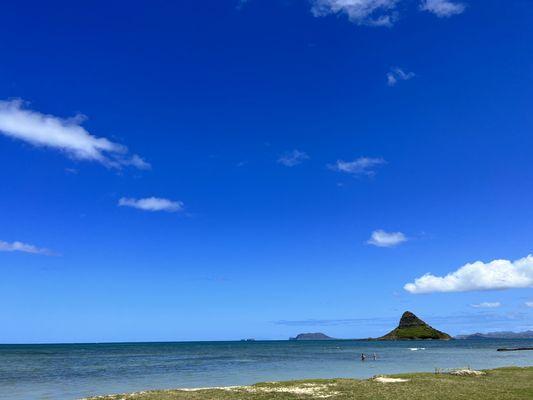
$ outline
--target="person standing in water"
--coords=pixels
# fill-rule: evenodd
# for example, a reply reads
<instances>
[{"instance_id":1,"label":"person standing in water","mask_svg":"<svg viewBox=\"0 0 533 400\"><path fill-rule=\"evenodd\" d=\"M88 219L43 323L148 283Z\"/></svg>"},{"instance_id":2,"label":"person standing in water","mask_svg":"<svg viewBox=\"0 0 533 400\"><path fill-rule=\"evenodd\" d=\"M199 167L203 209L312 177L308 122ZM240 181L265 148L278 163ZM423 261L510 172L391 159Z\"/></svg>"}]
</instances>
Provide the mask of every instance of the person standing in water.
<instances>
[{"instance_id":1,"label":"person standing in water","mask_svg":"<svg viewBox=\"0 0 533 400\"><path fill-rule=\"evenodd\" d=\"M373 356L373 360L376 361L377 359L377 355L374 351Z\"/></svg>"},{"instance_id":2,"label":"person standing in water","mask_svg":"<svg viewBox=\"0 0 533 400\"><path fill-rule=\"evenodd\" d=\"M365 361L366 357L364 353L361 353L361 361Z\"/></svg>"}]
</instances>

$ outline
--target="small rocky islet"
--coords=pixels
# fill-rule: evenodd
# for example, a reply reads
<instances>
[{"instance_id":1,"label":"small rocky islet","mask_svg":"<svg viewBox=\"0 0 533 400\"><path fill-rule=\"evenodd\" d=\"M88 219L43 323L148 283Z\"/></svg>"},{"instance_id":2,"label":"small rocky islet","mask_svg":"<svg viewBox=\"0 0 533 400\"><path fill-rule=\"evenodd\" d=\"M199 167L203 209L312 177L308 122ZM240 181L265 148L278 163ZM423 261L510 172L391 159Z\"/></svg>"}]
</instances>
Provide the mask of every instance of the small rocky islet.
<instances>
[{"instance_id":1,"label":"small rocky islet","mask_svg":"<svg viewBox=\"0 0 533 400\"><path fill-rule=\"evenodd\" d=\"M432 327L411 312L407 311L401 317L398 327L381 337L377 338L377 340L449 340L454 339L448 334L440 331Z\"/></svg>"},{"instance_id":2,"label":"small rocky islet","mask_svg":"<svg viewBox=\"0 0 533 400\"><path fill-rule=\"evenodd\" d=\"M330 337L323 333L317 332L319 333L303 333L299 334L295 337L292 337L288 340L294 341L315 340L335 340L334 338Z\"/></svg>"}]
</instances>

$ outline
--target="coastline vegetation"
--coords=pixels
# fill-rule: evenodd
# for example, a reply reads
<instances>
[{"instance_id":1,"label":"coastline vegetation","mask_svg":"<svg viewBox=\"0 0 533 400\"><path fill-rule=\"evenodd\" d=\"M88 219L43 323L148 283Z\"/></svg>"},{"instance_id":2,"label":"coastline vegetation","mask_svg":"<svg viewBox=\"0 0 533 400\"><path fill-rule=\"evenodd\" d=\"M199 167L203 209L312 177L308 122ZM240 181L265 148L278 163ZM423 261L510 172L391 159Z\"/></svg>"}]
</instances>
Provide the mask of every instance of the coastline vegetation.
<instances>
[{"instance_id":1,"label":"coastline vegetation","mask_svg":"<svg viewBox=\"0 0 533 400\"><path fill-rule=\"evenodd\" d=\"M449 340L452 338L450 336L434 329L426 325L427 326L417 326L402 328L398 328L378 340L425 340L429 339L438 340Z\"/></svg>"},{"instance_id":2,"label":"coastline vegetation","mask_svg":"<svg viewBox=\"0 0 533 400\"><path fill-rule=\"evenodd\" d=\"M412 313L413 312L405 311L401 318L398 327L392 331L377 339L380 340L452 340L451 336L432 327Z\"/></svg>"},{"instance_id":3,"label":"coastline vegetation","mask_svg":"<svg viewBox=\"0 0 533 400\"><path fill-rule=\"evenodd\" d=\"M290 382L262 383L250 386L206 389L150 391L137 393L94 397L86 400L251 400L301 400L310 399L355 400L359 399L386 400L457 400L461 399L476 400L528 400L533 399L533 367L520 368L510 367L485 371L477 376L457 376L449 374L424 373L392 375L380 382L374 379L362 380L342 379L294 381Z\"/></svg>"}]
</instances>

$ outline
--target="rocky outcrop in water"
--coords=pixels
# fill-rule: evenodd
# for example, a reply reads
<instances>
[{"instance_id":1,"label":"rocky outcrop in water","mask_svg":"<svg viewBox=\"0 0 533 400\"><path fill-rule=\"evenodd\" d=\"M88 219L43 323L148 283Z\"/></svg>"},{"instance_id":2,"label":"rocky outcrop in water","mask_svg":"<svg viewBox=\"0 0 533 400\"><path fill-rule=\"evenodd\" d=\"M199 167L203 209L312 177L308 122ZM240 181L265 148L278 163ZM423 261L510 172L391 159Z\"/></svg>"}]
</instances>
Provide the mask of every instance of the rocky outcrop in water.
<instances>
[{"instance_id":1,"label":"rocky outcrop in water","mask_svg":"<svg viewBox=\"0 0 533 400\"><path fill-rule=\"evenodd\" d=\"M392 331L377 339L380 340L449 340L453 338L450 335L435 329L423 321L414 314L408 311L401 316L401 318L398 327Z\"/></svg>"},{"instance_id":2,"label":"rocky outcrop in water","mask_svg":"<svg viewBox=\"0 0 533 400\"><path fill-rule=\"evenodd\" d=\"M297 340L295 341L304 340L331 340L335 339L328 336L323 333L302 333L295 336L297 337L290 338L290 340Z\"/></svg>"}]
</instances>

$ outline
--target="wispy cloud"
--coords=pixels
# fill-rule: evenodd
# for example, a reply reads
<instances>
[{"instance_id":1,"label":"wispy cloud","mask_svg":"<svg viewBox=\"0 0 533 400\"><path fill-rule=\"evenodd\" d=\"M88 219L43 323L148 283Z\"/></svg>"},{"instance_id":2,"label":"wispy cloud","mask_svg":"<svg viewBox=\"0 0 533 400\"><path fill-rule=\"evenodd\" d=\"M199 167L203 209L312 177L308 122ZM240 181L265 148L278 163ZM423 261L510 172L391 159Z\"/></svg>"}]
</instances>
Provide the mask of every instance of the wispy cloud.
<instances>
[{"instance_id":1,"label":"wispy cloud","mask_svg":"<svg viewBox=\"0 0 533 400\"><path fill-rule=\"evenodd\" d=\"M399 16L398 6L402 3L407 3L407 0L311 0L312 5L311 10L312 14L316 17L322 17L333 14L343 14L347 16L350 21L358 25L377 26L391 27L398 20ZM430 12L440 17L448 17L462 13L466 8L465 4L449 0L420 0L419 7L420 10Z\"/></svg>"},{"instance_id":2,"label":"wispy cloud","mask_svg":"<svg viewBox=\"0 0 533 400\"><path fill-rule=\"evenodd\" d=\"M393 67L387 74L387 84L390 86L395 86L398 82L399 81L406 81L411 79L415 77L415 74L412 72L406 72L402 69L398 67Z\"/></svg>"},{"instance_id":3,"label":"wispy cloud","mask_svg":"<svg viewBox=\"0 0 533 400\"><path fill-rule=\"evenodd\" d=\"M398 16L396 8L400 0L313 0L311 10L314 16L320 17L332 14L343 14L347 15L350 21L359 25L380 26L392 26Z\"/></svg>"},{"instance_id":4,"label":"wispy cloud","mask_svg":"<svg viewBox=\"0 0 533 400\"><path fill-rule=\"evenodd\" d=\"M305 152L297 150L293 150L282 155L277 161L278 163L287 167L293 167L298 165L302 163L310 158Z\"/></svg>"},{"instance_id":5,"label":"wispy cloud","mask_svg":"<svg viewBox=\"0 0 533 400\"><path fill-rule=\"evenodd\" d=\"M146 211L157 212L155 211L176 212L180 212L184 211L184 204L180 201L173 201L168 199L162 198L153 197L136 199L134 198L124 198L119 199L118 205L125 207L130 207Z\"/></svg>"},{"instance_id":6,"label":"wispy cloud","mask_svg":"<svg viewBox=\"0 0 533 400\"><path fill-rule=\"evenodd\" d=\"M404 286L404 289L413 294L440 292L459 292L472 291L495 290L533 287L533 254L515 261L505 260L497 260L487 263L479 261L462 266L456 271L442 277L436 276L429 273Z\"/></svg>"},{"instance_id":7,"label":"wispy cloud","mask_svg":"<svg viewBox=\"0 0 533 400\"><path fill-rule=\"evenodd\" d=\"M460 14L464 12L466 8L465 4L448 0L422 0L420 6L421 10L430 12L440 17L449 17L455 15Z\"/></svg>"},{"instance_id":8,"label":"wispy cloud","mask_svg":"<svg viewBox=\"0 0 533 400\"><path fill-rule=\"evenodd\" d=\"M501 303L499 302L481 302L483 303L476 304L472 304L471 307L476 308L497 308L501 307Z\"/></svg>"},{"instance_id":9,"label":"wispy cloud","mask_svg":"<svg viewBox=\"0 0 533 400\"><path fill-rule=\"evenodd\" d=\"M125 166L131 166L141 169L149 169L150 165L139 156L135 154L130 154L127 147L113 142L105 138L94 136L80 125L86 118L82 115L78 115L73 118L65 119L51 115L44 114L25 108L22 100L13 100L9 101L0 101L0 134L29 143L34 146L51 148L59 150L78 160L96 161L106 166L114 168L121 168Z\"/></svg>"},{"instance_id":10,"label":"wispy cloud","mask_svg":"<svg viewBox=\"0 0 533 400\"><path fill-rule=\"evenodd\" d=\"M348 161L338 160L333 164L328 166L329 169L340 172L348 173L354 175L359 175L374 176L376 172L375 173L375 168L381 165L386 164L385 160L381 158L376 158L362 157L352 161Z\"/></svg>"},{"instance_id":11,"label":"wispy cloud","mask_svg":"<svg viewBox=\"0 0 533 400\"><path fill-rule=\"evenodd\" d=\"M379 247L394 247L398 245L407 241L407 237L401 232L387 232L383 230L377 230L372 233L370 238L366 243L372 245Z\"/></svg>"},{"instance_id":12,"label":"wispy cloud","mask_svg":"<svg viewBox=\"0 0 533 400\"><path fill-rule=\"evenodd\" d=\"M526 307L533 308L533 301L527 301L529 302L525 302Z\"/></svg>"},{"instance_id":13,"label":"wispy cloud","mask_svg":"<svg viewBox=\"0 0 533 400\"><path fill-rule=\"evenodd\" d=\"M6 242L0 240L0 252L21 252L33 254L47 255L50 256L55 254L51 251L44 248L40 248L34 245L29 244L18 241L12 242Z\"/></svg>"}]
</instances>

